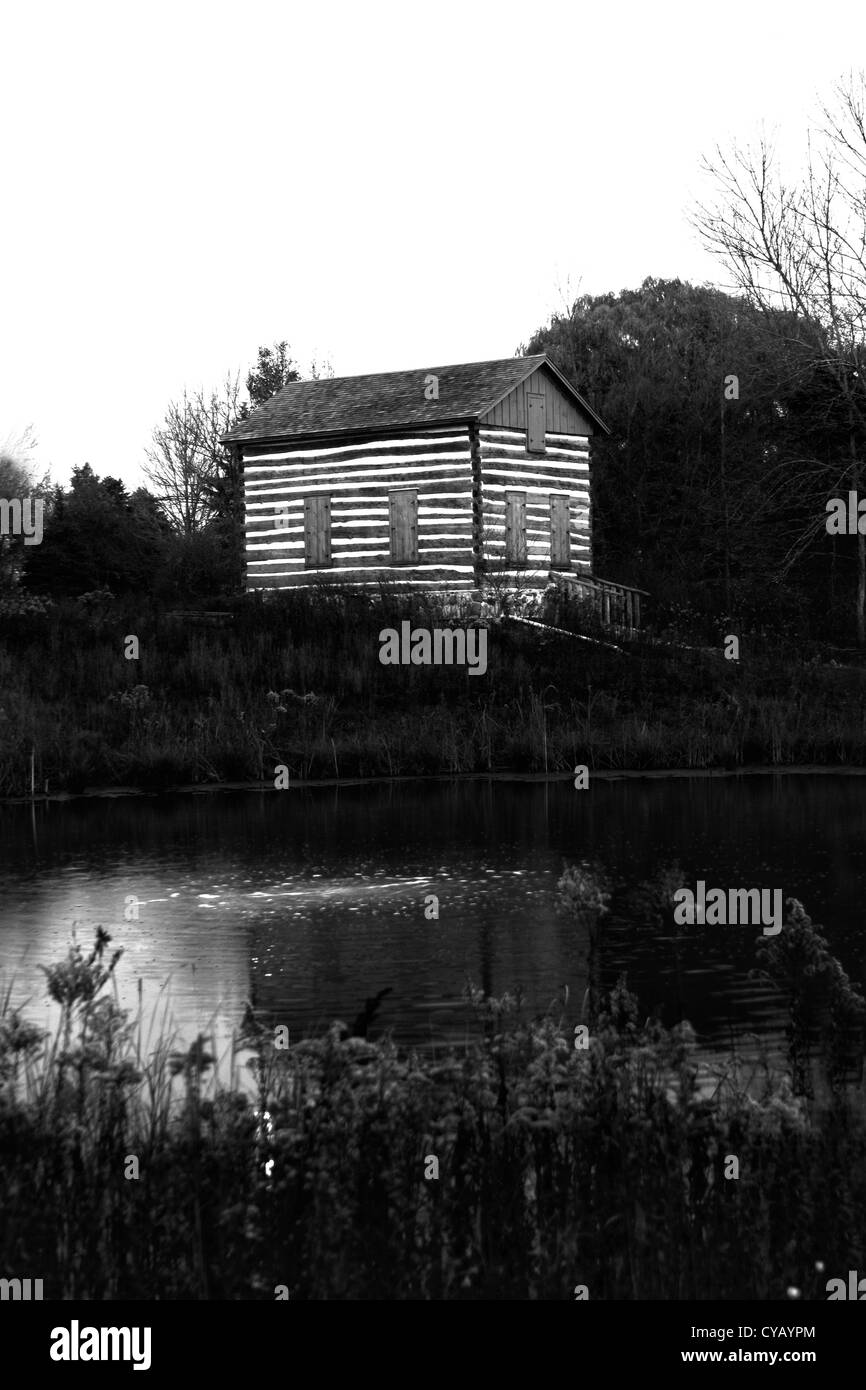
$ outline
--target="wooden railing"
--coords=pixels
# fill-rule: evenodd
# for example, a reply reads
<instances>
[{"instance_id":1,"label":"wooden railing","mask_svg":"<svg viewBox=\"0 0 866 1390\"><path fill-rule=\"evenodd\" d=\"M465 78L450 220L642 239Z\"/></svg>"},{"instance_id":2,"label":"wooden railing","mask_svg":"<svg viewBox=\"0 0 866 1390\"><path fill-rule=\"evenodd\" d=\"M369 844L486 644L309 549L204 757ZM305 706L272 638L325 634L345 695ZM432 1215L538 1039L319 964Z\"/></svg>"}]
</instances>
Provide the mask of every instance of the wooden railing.
<instances>
[{"instance_id":1,"label":"wooden railing","mask_svg":"<svg viewBox=\"0 0 866 1390\"><path fill-rule=\"evenodd\" d=\"M603 580L593 576L563 572L554 572L551 578L571 595L591 601L603 625L624 633L632 633L638 631L641 625L641 598L649 597L648 591L621 584Z\"/></svg>"}]
</instances>

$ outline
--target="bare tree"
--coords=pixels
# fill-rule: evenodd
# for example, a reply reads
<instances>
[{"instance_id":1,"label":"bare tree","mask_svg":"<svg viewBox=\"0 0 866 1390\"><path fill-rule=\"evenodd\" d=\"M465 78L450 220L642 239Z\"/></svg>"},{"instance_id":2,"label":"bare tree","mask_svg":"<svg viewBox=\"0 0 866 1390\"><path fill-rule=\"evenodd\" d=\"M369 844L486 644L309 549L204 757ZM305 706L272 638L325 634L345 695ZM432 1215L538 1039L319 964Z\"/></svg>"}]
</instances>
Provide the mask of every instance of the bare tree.
<instances>
[{"instance_id":1,"label":"bare tree","mask_svg":"<svg viewBox=\"0 0 866 1390\"><path fill-rule=\"evenodd\" d=\"M861 487L862 453L866 439L866 108L866 81L862 72L840 82L808 136L804 172L795 182L786 181L771 142L762 136L756 149L735 146L704 161L704 170L717 184L713 201L700 207L693 221L706 246L724 262L739 289L762 311L791 372L807 377L820 373L833 385L828 414L846 435L844 451L809 451L796 461L799 485L809 486L816 499L815 521L791 545L791 564L826 522L821 506L831 490ZM866 536L857 534L856 616L858 642L866 643Z\"/></svg>"},{"instance_id":2,"label":"bare tree","mask_svg":"<svg viewBox=\"0 0 866 1390\"><path fill-rule=\"evenodd\" d=\"M228 372L221 387L207 395L201 390L195 398L195 409L201 424L202 435L201 452L203 483L213 519L218 521L220 529L233 554L238 583L242 574L244 527L243 480L239 449L221 444L220 439L235 424L250 413L248 403L242 396L239 373L233 377Z\"/></svg>"},{"instance_id":3,"label":"bare tree","mask_svg":"<svg viewBox=\"0 0 866 1390\"><path fill-rule=\"evenodd\" d=\"M284 385L301 377L291 358L286 341L269 348L259 348L257 366L250 371L246 383L249 400L242 391L239 372L227 374L220 387L207 392L202 388L169 405L163 424L154 432L144 471L172 524L188 538L213 521L221 524L239 558L242 552L243 530L243 483L238 451L222 444L219 439L239 421L249 415L253 406L263 404ZM320 366L314 361L309 369L313 379L334 374L329 361Z\"/></svg>"},{"instance_id":4,"label":"bare tree","mask_svg":"<svg viewBox=\"0 0 866 1390\"><path fill-rule=\"evenodd\" d=\"M233 558L233 572L238 583L242 572L243 534L243 492L241 471L237 451L223 445L219 439L250 409L242 396L239 374L227 374L221 386L208 392L201 388L191 393L185 391L181 401L170 403L163 424L154 431L144 471L172 525L188 540L208 527L220 534Z\"/></svg>"},{"instance_id":5,"label":"bare tree","mask_svg":"<svg viewBox=\"0 0 866 1390\"><path fill-rule=\"evenodd\" d=\"M143 469L171 523L187 538L198 532L209 518L211 510L205 471L203 467L205 436L204 424L193 400L184 392L182 401L170 403L163 424L153 431L153 442L146 452L148 462Z\"/></svg>"},{"instance_id":6,"label":"bare tree","mask_svg":"<svg viewBox=\"0 0 866 1390\"><path fill-rule=\"evenodd\" d=\"M7 435L5 439L0 442L0 457L6 465L13 464L25 471L29 476L32 472L37 444L33 426L29 425L17 433Z\"/></svg>"},{"instance_id":7,"label":"bare tree","mask_svg":"<svg viewBox=\"0 0 866 1390\"><path fill-rule=\"evenodd\" d=\"M192 408L199 425L199 446L201 467L205 478L212 484L229 465L229 457L225 446L220 443L220 437L229 431L236 422L248 413L247 401L242 397L239 372L234 377L228 372L221 386L207 394L201 388L192 398Z\"/></svg>"}]
</instances>

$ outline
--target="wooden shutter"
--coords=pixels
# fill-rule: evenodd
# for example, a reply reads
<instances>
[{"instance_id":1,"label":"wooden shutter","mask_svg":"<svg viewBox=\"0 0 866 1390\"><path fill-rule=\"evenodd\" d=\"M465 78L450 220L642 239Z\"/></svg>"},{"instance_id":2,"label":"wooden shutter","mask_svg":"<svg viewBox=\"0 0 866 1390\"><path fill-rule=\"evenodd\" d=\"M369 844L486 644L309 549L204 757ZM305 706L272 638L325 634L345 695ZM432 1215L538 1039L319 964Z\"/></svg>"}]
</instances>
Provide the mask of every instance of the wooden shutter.
<instances>
[{"instance_id":1,"label":"wooden shutter","mask_svg":"<svg viewBox=\"0 0 866 1390\"><path fill-rule=\"evenodd\" d=\"M400 489L389 492L390 518L390 545L392 565L409 565L418 563L417 517L418 513L418 495L416 489Z\"/></svg>"},{"instance_id":2,"label":"wooden shutter","mask_svg":"<svg viewBox=\"0 0 866 1390\"><path fill-rule=\"evenodd\" d=\"M533 453L545 453L545 398L543 394L527 393L527 416L528 420L527 441L527 451Z\"/></svg>"},{"instance_id":3,"label":"wooden shutter","mask_svg":"<svg viewBox=\"0 0 866 1390\"><path fill-rule=\"evenodd\" d=\"M527 557L526 524L526 493L517 491L505 491L505 563L515 566L525 565Z\"/></svg>"},{"instance_id":4,"label":"wooden shutter","mask_svg":"<svg viewBox=\"0 0 866 1390\"><path fill-rule=\"evenodd\" d=\"M332 564L331 555L331 528L330 505L331 500L329 496L315 495L304 499L305 566L309 569L328 567Z\"/></svg>"},{"instance_id":5,"label":"wooden shutter","mask_svg":"<svg viewBox=\"0 0 866 1390\"><path fill-rule=\"evenodd\" d=\"M560 495L550 495L551 544L551 568L566 569L571 567L570 538L569 497Z\"/></svg>"}]
</instances>

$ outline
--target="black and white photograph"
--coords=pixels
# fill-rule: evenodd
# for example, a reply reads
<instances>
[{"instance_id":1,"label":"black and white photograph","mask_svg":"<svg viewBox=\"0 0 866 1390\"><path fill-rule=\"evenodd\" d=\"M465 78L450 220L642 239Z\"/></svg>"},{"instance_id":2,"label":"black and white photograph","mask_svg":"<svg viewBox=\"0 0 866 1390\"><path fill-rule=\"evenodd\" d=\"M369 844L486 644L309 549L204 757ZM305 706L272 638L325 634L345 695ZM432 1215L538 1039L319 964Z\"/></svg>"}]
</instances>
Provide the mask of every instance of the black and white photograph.
<instances>
[{"instance_id":1,"label":"black and white photograph","mask_svg":"<svg viewBox=\"0 0 866 1390\"><path fill-rule=\"evenodd\" d=\"M50 1378L143 1372L156 1384L223 1371L254 1338L265 1374L283 1365L317 1302L568 1302L562 1335L614 1372L733 1362L823 1369L855 1341L855 1316L823 1305L866 1300L866 12L847 0L826 11L768 3L620 5L202 3L0 3L0 1331L19 1364Z\"/></svg>"}]
</instances>

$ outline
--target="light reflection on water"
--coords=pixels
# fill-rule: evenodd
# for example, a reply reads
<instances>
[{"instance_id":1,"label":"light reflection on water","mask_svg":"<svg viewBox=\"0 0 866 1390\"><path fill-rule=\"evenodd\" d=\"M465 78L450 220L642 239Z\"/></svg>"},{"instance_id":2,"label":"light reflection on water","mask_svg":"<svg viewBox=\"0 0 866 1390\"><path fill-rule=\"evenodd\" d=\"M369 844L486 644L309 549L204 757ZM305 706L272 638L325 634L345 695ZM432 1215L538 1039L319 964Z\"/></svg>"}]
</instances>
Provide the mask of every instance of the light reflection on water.
<instances>
[{"instance_id":1,"label":"light reflection on water","mask_svg":"<svg viewBox=\"0 0 866 1390\"><path fill-rule=\"evenodd\" d=\"M576 792L571 782L441 781L165 798L87 799L36 807L0 806L0 968L34 1020L54 1021L39 968L64 955L73 926L88 949L100 923L125 950L118 973L121 1002L134 1007L139 977L147 1010L166 999L180 1037L187 1045L200 1031L214 1034L218 1051L225 1053L250 997L268 1023L286 1023L293 1040L338 1018L351 1023L367 997L391 987L378 1021L401 1041L419 1044L463 1039L478 1030L461 996L467 978L495 995L522 985L530 1014L570 993L567 1017L576 1022L587 982L587 940L556 904L556 883L565 861L599 863L619 889L601 936L602 984L626 970L644 1009L670 1023L686 1016L714 1051L749 1033L777 1039L780 1015L774 994L747 977L759 931L753 928L703 928L678 939L647 923L636 896L640 884L673 858L682 862L688 883L702 877L711 885L778 887L804 901L856 982L866 975L861 913L866 871L866 784L858 778L806 777L594 782L590 792ZM424 918L425 897L439 897L439 920ZM138 921L124 921L126 899L138 898Z\"/></svg>"}]
</instances>

